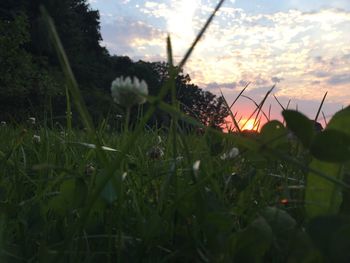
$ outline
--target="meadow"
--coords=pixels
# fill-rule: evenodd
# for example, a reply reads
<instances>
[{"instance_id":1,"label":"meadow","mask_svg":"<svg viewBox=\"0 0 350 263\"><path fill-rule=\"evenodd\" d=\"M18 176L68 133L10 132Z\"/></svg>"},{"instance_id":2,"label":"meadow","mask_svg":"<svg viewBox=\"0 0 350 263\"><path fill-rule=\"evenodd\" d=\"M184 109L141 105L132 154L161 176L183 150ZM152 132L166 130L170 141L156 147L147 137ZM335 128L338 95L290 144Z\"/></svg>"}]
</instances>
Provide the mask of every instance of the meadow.
<instances>
[{"instance_id":1,"label":"meadow","mask_svg":"<svg viewBox=\"0 0 350 263\"><path fill-rule=\"evenodd\" d=\"M348 154L340 153L341 145L330 146L326 143L345 143L331 134L346 136L331 127L340 123L349 125L349 108L334 117L325 131L313 136L310 148L304 147L302 141L307 139L304 132L297 138L287 139L287 130L281 122L273 121L266 124L259 134L245 135L207 130L203 135L175 133L149 129L132 130L127 133L115 133L102 126L96 132L100 146L90 143L94 141L87 131L45 127L40 121L17 127L3 125L0 130L1 142L1 262L98 262L135 261L161 262L349 262L349 232L348 185L343 182L349 175ZM286 111L285 115L294 114L290 121L300 118L295 129L300 128L301 114Z\"/></svg>"},{"instance_id":2,"label":"meadow","mask_svg":"<svg viewBox=\"0 0 350 263\"><path fill-rule=\"evenodd\" d=\"M67 83L67 113L71 112L72 102L77 110L84 129L73 128L70 113L66 117L66 125L53 125L50 119L32 119L22 124L1 124L0 129L0 262L349 262L350 258L350 191L350 107L335 114L323 132L315 131L314 123L299 111L283 110L284 121L270 120L256 133L242 132L237 126L234 132L225 133L205 126L180 111L174 93L175 88L174 79L189 58L223 1L217 7L178 66L173 65L171 39L167 39L169 78L157 97L145 96L150 106L133 126L129 128L127 110L124 119L111 118L104 120L96 127L92 122L51 19L43 10ZM172 116L170 129L158 129L144 125L158 107ZM168 91L173 94L172 104L167 104L161 100ZM197 128L188 132L181 129L180 121ZM106 124L113 123L115 127L122 127L120 133ZM261 111L265 98L257 107L257 112Z\"/></svg>"}]
</instances>

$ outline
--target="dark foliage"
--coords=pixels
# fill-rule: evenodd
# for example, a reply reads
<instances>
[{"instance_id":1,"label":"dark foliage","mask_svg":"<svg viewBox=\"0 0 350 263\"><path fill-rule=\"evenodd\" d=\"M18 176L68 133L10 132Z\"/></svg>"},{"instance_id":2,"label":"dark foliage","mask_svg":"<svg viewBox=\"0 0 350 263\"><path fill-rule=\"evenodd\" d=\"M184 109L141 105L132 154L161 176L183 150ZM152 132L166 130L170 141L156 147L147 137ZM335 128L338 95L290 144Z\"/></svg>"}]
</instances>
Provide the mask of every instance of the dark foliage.
<instances>
[{"instance_id":1,"label":"dark foliage","mask_svg":"<svg viewBox=\"0 0 350 263\"><path fill-rule=\"evenodd\" d=\"M110 113L123 110L112 104L110 96L110 84L115 77L122 76L136 76L146 81L151 95L157 95L163 83L168 77L168 64L159 62L151 63L142 61L134 62L128 57L111 56L105 48L100 46L101 37L98 11L92 10L86 0L34 0L30 1L22 0L15 1L3 0L0 4L0 103L0 118L5 120L12 119L21 121L31 115L41 117L49 108L54 116L64 116L66 107L65 92L65 85L55 51L51 44L45 22L41 16L39 7L44 5L55 22L56 27L89 110L95 122L99 122ZM190 76L181 72L176 79L177 97L180 103L180 109L204 124L219 128L228 114L223 104L223 100L191 83ZM170 117L158 110L150 121L150 125L168 126ZM166 95L165 101L170 103L170 95Z\"/></svg>"}]
</instances>

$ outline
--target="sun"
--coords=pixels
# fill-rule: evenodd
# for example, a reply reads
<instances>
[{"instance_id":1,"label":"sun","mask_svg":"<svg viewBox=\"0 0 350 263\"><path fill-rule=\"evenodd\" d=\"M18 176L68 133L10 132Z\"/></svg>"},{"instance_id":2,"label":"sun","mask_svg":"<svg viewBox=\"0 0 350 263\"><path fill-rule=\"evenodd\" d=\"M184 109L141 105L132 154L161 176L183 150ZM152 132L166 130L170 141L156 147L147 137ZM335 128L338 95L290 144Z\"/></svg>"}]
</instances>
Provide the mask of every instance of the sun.
<instances>
[{"instance_id":1,"label":"sun","mask_svg":"<svg viewBox=\"0 0 350 263\"><path fill-rule=\"evenodd\" d=\"M248 121L246 120L242 120L242 125L241 129L246 130L255 130L256 128L256 123L254 123L254 120L250 119Z\"/></svg>"}]
</instances>

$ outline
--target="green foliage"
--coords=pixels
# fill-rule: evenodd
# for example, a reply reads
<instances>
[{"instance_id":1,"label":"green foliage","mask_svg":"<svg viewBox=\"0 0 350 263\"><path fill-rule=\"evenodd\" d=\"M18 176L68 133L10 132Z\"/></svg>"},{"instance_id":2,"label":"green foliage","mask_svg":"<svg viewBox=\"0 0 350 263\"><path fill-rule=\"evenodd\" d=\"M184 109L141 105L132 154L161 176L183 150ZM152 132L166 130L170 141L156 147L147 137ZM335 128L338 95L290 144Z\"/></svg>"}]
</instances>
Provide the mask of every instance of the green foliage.
<instances>
[{"instance_id":1,"label":"green foliage","mask_svg":"<svg viewBox=\"0 0 350 263\"><path fill-rule=\"evenodd\" d=\"M345 163L349 158L350 138L349 140L350 128L350 112L348 107L334 115L325 131L317 135L313 140L311 146L311 152L315 157L309 166L314 170L322 171L329 176L338 180L343 180L345 172ZM306 210L309 218L311 218L319 215L332 214L337 214L342 202L342 187L323 178L310 171L307 177L307 187L305 195L306 205Z\"/></svg>"},{"instance_id":2,"label":"green foliage","mask_svg":"<svg viewBox=\"0 0 350 263\"><path fill-rule=\"evenodd\" d=\"M296 137L301 141L304 146L304 147L308 148L311 143L312 139L314 135L314 129L312 121L300 112L291 110L283 110L282 114L285 119L287 124L287 128L291 130Z\"/></svg>"},{"instance_id":3,"label":"green foliage","mask_svg":"<svg viewBox=\"0 0 350 263\"><path fill-rule=\"evenodd\" d=\"M305 196L305 205L307 214L310 219L316 216L328 214L337 214L342 201L342 188L338 185L310 171L307 176L307 186ZM331 163L325 162L315 159L313 159L308 168L323 172L332 178L341 179L343 174L342 166L336 163Z\"/></svg>"},{"instance_id":4,"label":"green foliage","mask_svg":"<svg viewBox=\"0 0 350 263\"><path fill-rule=\"evenodd\" d=\"M350 253L349 249L350 243L350 218L341 216L325 216L321 217L318 217L312 220L308 225L306 230L309 234L315 245L324 256L325 262L349 262L350 258Z\"/></svg>"},{"instance_id":5,"label":"green foliage","mask_svg":"<svg viewBox=\"0 0 350 263\"><path fill-rule=\"evenodd\" d=\"M328 129L323 132L316 135L312 142L310 150L311 152L317 159L328 162L337 162L341 163L350 160L350 135L343 132L331 129Z\"/></svg>"},{"instance_id":6,"label":"green foliage","mask_svg":"<svg viewBox=\"0 0 350 263\"><path fill-rule=\"evenodd\" d=\"M316 218L305 224L305 217L298 215L304 196L292 188L306 177L302 170L269 155L261 155L259 159L247 152L259 153L259 141L269 142L266 147L273 149L284 149L284 154L288 153L285 143L275 144L270 142L285 133L280 123L274 121L266 125L263 133L256 138L241 137L237 135L227 135L211 130L211 136L216 136L216 141L194 135L183 136L177 145L177 155L186 157L173 159L171 138L159 131L148 132L143 130L132 142L133 147L124 148L126 138L100 129L100 135L104 145L118 150L105 152L105 157L101 158L98 147L87 147L82 143L91 143L88 133L72 130L70 135L61 135L59 130L36 129L21 133L19 129L3 126L0 131L1 143L0 168L1 172L0 185L5 193L1 195L2 226L2 258L6 261L13 259L14 250L18 258L27 257L52 261L55 257L81 262L88 256L91 262L118 258L135 261L141 258L153 261L212 261L218 258L222 261L268 262L326 262L330 258L340 262L346 262L348 255L346 249L347 244L348 218L341 219L343 223L326 221L329 231L319 224ZM222 141L240 148L240 155L229 161L219 159L226 147L215 148L221 137ZM155 160L146 154L157 140L158 133L163 138L165 150L165 156ZM112 176L99 192L98 187L111 170ZM331 206L322 191L322 199L316 199L323 206ZM202 160L197 172L192 172L194 160ZM41 135L41 143L35 143L32 139L33 133ZM290 204L279 205L279 199L290 199ZM98 193L96 201L91 204L91 195ZM92 163L95 168L90 173L86 170ZM84 212L88 207L90 211L88 217ZM286 189L281 193L278 189L282 186ZM332 187L333 181L325 187ZM273 136L267 135L270 129ZM270 174L281 175L276 178ZM321 191L314 191L319 195Z\"/></svg>"},{"instance_id":7,"label":"green foliage","mask_svg":"<svg viewBox=\"0 0 350 263\"><path fill-rule=\"evenodd\" d=\"M263 262L264 256L270 248L273 240L273 235L271 227L263 217L258 217L244 230L238 234L236 241L235 248L236 246L235 256L234 260L238 262Z\"/></svg>"},{"instance_id":8,"label":"green foliage","mask_svg":"<svg viewBox=\"0 0 350 263\"><path fill-rule=\"evenodd\" d=\"M262 143L268 145L269 147L281 150L289 148L288 147L287 134L287 130L281 122L277 121L270 121L263 126L260 132L260 136L259 137Z\"/></svg>"},{"instance_id":9,"label":"green foliage","mask_svg":"<svg viewBox=\"0 0 350 263\"><path fill-rule=\"evenodd\" d=\"M34 74L33 69L32 58L30 54L23 49L23 46L30 41L30 36L28 30L28 21L25 15L21 14L13 20L0 20L0 30L2 33L0 37L0 52L1 56L0 65L0 96L17 96L21 97L26 96L30 93L32 86L31 80Z\"/></svg>"}]
</instances>

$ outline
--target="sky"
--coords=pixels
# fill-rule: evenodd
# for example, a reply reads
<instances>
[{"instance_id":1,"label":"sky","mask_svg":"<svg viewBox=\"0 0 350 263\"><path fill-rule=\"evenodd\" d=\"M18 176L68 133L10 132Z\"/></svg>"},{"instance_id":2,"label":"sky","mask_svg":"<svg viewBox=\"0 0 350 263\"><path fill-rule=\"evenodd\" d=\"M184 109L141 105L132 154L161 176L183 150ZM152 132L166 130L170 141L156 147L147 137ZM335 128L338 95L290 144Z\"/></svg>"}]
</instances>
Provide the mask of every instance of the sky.
<instances>
[{"instance_id":1,"label":"sky","mask_svg":"<svg viewBox=\"0 0 350 263\"><path fill-rule=\"evenodd\" d=\"M314 119L323 96L328 93L319 121L324 124L323 113L327 120L337 111L350 104L350 0L227 0L203 38L199 43L185 68L185 72L191 76L192 82L202 88L217 94L221 91L229 102L233 101L246 84L250 83L244 94L259 103L274 84L275 88L265 104L264 110L267 115L271 104L271 118L279 119L282 108L277 102L273 95L279 100L283 107L297 109ZM152 0L148 1L134 0L89 0L92 9L99 10L101 18L102 45L106 47L111 54L128 56L134 60L159 61L166 61L166 37L169 33L172 40L175 61L180 61L186 51L216 5L219 0ZM240 118L246 119L255 108L254 102L242 96L231 110Z\"/></svg>"}]
</instances>

